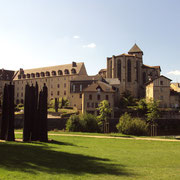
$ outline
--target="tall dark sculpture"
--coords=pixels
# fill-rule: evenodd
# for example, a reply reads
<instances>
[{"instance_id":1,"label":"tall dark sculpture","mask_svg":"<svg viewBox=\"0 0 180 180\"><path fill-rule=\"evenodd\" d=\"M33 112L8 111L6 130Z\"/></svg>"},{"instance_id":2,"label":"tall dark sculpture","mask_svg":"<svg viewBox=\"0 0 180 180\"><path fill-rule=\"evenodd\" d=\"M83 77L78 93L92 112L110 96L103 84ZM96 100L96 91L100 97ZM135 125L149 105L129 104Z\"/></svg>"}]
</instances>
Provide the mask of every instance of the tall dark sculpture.
<instances>
[{"instance_id":1,"label":"tall dark sculpture","mask_svg":"<svg viewBox=\"0 0 180 180\"><path fill-rule=\"evenodd\" d=\"M0 125L0 139L10 141L14 141L14 84L13 86L10 82L10 85L5 84L4 89L3 96L2 113L2 117Z\"/></svg>"}]
</instances>

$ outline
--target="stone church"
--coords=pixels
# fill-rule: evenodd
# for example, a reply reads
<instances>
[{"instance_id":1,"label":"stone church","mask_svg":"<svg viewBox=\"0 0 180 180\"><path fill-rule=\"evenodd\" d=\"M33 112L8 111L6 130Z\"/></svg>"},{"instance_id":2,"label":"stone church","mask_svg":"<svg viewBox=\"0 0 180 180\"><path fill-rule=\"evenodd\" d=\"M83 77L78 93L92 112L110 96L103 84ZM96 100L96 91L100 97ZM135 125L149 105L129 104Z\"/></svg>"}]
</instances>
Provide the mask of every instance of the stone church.
<instances>
[{"instance_id":1,"label":"stone church","mask_svg":"<svg viewBox=\"0 0 180 180\"><path fill-rule=\"evenodd\" d=\"M111 79L111 78L115 78L119 79L120 82L119 87L119 92L122 93L128 90L134 97L138 98L145 97L145 89L146 85L145 85L147 82L160 76L160 70L161 72L160 66L150 66L143 64L143 52L136 44L129 50L128 54L125 53L118 55L110 57L107 58L107 65L106 76L105 73L105 69L98 73L104 75L104 78Z\"/></svg>"}]
</instances>

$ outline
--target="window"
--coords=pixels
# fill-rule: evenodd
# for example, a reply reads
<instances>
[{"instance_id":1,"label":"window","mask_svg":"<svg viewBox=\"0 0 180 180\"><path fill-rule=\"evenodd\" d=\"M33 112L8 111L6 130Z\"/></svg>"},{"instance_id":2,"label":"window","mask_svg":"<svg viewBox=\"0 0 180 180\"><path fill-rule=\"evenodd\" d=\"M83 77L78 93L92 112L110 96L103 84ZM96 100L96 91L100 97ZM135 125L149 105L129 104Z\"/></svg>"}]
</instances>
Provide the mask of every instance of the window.
<instances>
[{"instance_id":1,"label":"window","mask_svg":"<svg viewBox=\"0 0 180 180\"><path fill-rule=\"evenodd\" d=\"M64 91L64 95L66 95L66 91Z\"/></svg>"},{"instance_id":2,"label":"window","mask_svg":"<svg viewBox=\"0 0 180 180\"><path fill-rule=\"evenodd\" d=\"M81 95L80 93L79 98L82 98L82 94Z\"/></svg>"},{"instance_id":3,"label":"window","mask_svg":"<svg viewBox=\"0 0 180 180\"><path fill-rule=\"evenodd\" d=\"M98 108L98 103L95 103L95 108Z\"/></svg>"},{"instance_id":4,"label":"window","mask_svg":"<svg viewBox=\"0 0 180 180\"><path fill-rule=\"evenodd\" d=\"M100 100L101 99L99 93L97 96L97 100Z\"/></svg>"},{"instance_id":5,"label":"window","mask_svg":"<svg viewBox=\"0 0 180 180\"><path fill-rule=\"evenodd\" d=\"M17 99L16 102L16 104L19 104L19 99Z\"/></svg>"},{"instance_id":6,"label":"window","mask_svg":"<svg viewBox=\"0 0 180 180\"><path fill-rule=\"evenodd\" d=\"M50 76L50 72L46 71L46 76Z\"/></svg>"},{"instance_id":7,"label":"window","mask_svg":"<svg viewBox=\"0 0 180 180\"><path fill-rule=\"evenodd\" d=\"M82 91L82 85L80 85L80 91Z\"/></svg>"},{"instance_id":8,"label":"window","mask_svg":"<svg viewBox=\"0 0 180 180\"><path fill-rule=\"evenodd\" d=\"M30 78L30 74L27 74L27 78Z\"/></svg>"},{"instance_id":9,"label":"window","mask_svg":"<svg viewBox=\"0 0 180 180\"><path fill-rule=\"evenodd\" d=\"M89 98L89 100L92 100L92 95L90 93Z\"/></svg>"},{"instance_id":10,"label":"window","mask_svg":"<svg viewBox=\"0 0 180 180\"><path fill-rule=\"evenodd\" d=\"M22 98L21 101L22 105L24 102Z\"/></svg>"},{"instance_id":11,"label":"window","mask_svg":"<svg viewBox=\"0 0 180 180\"><path fill-rule=\"evenodd\" d=\"M160 85L163 85L163 81L160 81Z\"/></svg>"},{"instance_id":12,"label":"window","mask_svg":"<svg viewBox=\"0 0 180 180\"><path fill-rule=\"evenodd\" d=\"M21 97L23 97L23 93L21 93Z\"/></svg>"},{"instance_id":13,"label":"window","mask_svg":"<svg viewBox=\"0 0 180 180\"><path fill-rule=\"evenodd\" d=\"M19 93L17 93L17 97L19 97Z\"/></svg>"},{"instance_id":14,"label":"window","mask_svg":"<svg viewBox=\"0 0 180 180\"><path fill-rule=\"evenodd\" d=\"M88 101L87 104L87 108L91 107L90 106Z\"/></svg>"},{"instance_id":15,"label":"window","mask_svg":"<svg viewBox=\"0 0 180 180\"><path fill-rule=\"evenodd\" d=\"M56 75L56 71L52 71L52 75L55 76Z\"/></svg>"},{"instance_id":16,"label":"window","mask_svg":"<svg viewBox=\"0 0 180 180\"><path fill-rule=\"evenodd\" d=\"M72 70L71 68L71 73L74 74L76 74L76 70L73 68Z\"/></svg>"},{"instance_id":17,"label":"window","mask_svg":"<svg viewBox=\"0 0 180 180\"><path fill-rule=\"evenodd\" d=\"M40 74L38 73L36 73L36 77L40 77Z\"/></svg>"},{"instance_id":18,"label":"window","mask_svg":"<svg viewBox=\"0 0 180 180\"><path fill-rule=\"evenodd\" d=\"M117 75L120 81L121 81L121 60L118 60L117 65Z\"/></svg>"},{"instance_id":19,"label":"window","mask_svg":"<svg viewBox=\"0 0 180 180\"><path fill-rule=\"evenodd\" d=\"M106 100L109 100L109 96L107 94L106 96Z\"/></svg>"},{"instance_id":20,"label":"window","mask_svg":"<svg viewBox=\"0 0 180 180\"><path fill-rule=\"evenodd\" d=\"M160 100L163 100L163 96L160 96Z\"/></svg>"},{"instance_id":21,"label":"window","mask_svg":"<svg viewBox=\"0 0 180 180\"><path fill-rule=\"evenodd\" d=\"M75 92L75 85L73 85L73 92Z\"/></svg>"},{"instance_id":22,"label":"window","mask_svg":"<svg viewBox=\"0 0 180 180\"><path fill-rule=\"evenodd\" d=\"M66 83L64 83L64 88L66 88Z\"/></svg>"},{"instance_id":23,"label":"window","mask_svg":"<svg viewBox=\"0 0 180 180\"><path fill-rule=\"evenodd\" d=\"M127 71L127 81L130 82L131 82L131 61L129 59L127 65L128 66Z\"/></svg>"},{"instance_id":24,"label":"window","mask_svg":"<svg viewBox=\"0 0 180 180\"><path fill-rule=\"evenodd\" d=\"M69 74L69 70L67 69L65 69L64 72L65 74Z\"/></svg>"},{"instance_id":25,"label":"window","mask_svg":"<svg viewBox=\"0 0 180 180\"><path fill-rule=\"evenodd\" d=\"M51 91L51 96L53 96L53 91Z\"/></svg>"},{"instance_id":26,"label":"window","mask_svg":"<svg viewBox=\"0 0 180 180\"><path fill-rule=\"evenodd\" d=\"M92 101L91 106L93 109L94 107L94 103Z\"/></svg>"},{"instance_id":27,"label":"window","mask_svg":"<svg viewBox=\"0 0 180 180\"><path fill-rule=\"evenodd\" d=\"M45 75L45 73L43 72L41 72L41 77L44 77Z\"/></svg>"},{"instance_id":28,"label":"window","mask_svg":"<svg viewBox=\"0 0 180 180\"><path fill-rule=\"evenodd\" d=\"M60 88L60 84L57 84L57 88Z\"/></svg>"},{"instance_id":29,"label":"window","mask_svg":"<svg viewBox=\"0 0 180 180\"><path fill-rule=\"evenodd\" d=\"M58 75L63 75L62 71L60 70L58 70Z\"/></svg>"},{"instance_id":30,"label":"window","mask_svg":"<svg viewBox=\"0 0 180 180\"><path fill-rule=\"evenodd\" d=\"M57 93L58 97L60 94L60 92L58 90Z\"/></svg>"}]
</instances>

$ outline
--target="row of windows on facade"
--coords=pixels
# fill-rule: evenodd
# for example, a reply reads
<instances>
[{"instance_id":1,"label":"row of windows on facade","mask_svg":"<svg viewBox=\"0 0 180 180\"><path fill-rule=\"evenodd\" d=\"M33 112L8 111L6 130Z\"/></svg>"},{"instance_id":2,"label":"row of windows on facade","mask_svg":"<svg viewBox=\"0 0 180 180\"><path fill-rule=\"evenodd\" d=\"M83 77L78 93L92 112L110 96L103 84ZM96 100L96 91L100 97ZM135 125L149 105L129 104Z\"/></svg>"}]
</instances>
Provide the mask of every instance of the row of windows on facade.
<instances>
[{"instance_id":1,"label":"row of windows on facade","mask_svg":"<svg viewBox=\"0 0 180 180\"><path fill-rule=\"evenodd\" d=\"M89 94L89 100L92 100L93 98L92 94ZM97 96L97 100L101 100L101 97L99 93ZM107 94L105 97L106 100L109 100L109 96Z\"/></svg>"},{"instance_id":2,"label":"row of windows on facade","mask_svg":"<svg viewBox=\"0 0 180 180\"><path fill-rule=\"evenodd\" d=\"M99 103L95 102L97 103L91 102L93 103L87 102L87 108L95 108L93 107L98 108ZM110 102L109 105L110 107Z\"/></svg>"},{"instance_id":3,"label":"row of windows on facade","mask_svg":"<svg viewBox=\"0 0 180 180\"><path fill-rule=\"evenodd\" d=\"M57 88L60 88L60 84L57 84ZM66 88L66 83L64 83L64 88ZM17 91L19 91L19 87L17 87ZM25 88L21 87L21 91L22 90ZM51 88L53 88L53 85L51 85ZM41 85L40 88L41 90Z\"/></svg>"},{"instance_id":4,"label":"row of windows on facade","mask_svg":"<svg viewBox=\"0 0 180 180\"><path fill-rule=\"evenodd\" d=\"M23 93L19 94L20 93L17 93L17 98L18 98L20 94L22 98L23 97ZM57 95L60 95L60 91L57 91ZM53 91L51 91L51 96L53 96ZM66 95L66 91L64 91L64 95Z\"/></svg>"},{"instance_id":5,"label":"row of windows on facade","mask_svg":"<svg viewBox=\"0 0 180 180\"><path fill-rule=\"evenodd\" d=\"M42 73L36 72L38 73L34 73L28 74L30 73L26 74L20 74L18 75L18 79L25 78L23 79L27 78L31 78L40 77L50 76L50 72L48 71L44 72L40 72ZM51 74L53 76L59 75L63 75L63 71L62 70L58 70L56 73L56 71L52 71ZM66 75L70 74L69 70L67 69L65 69L64 72L65 76ZM74 68L72 69L71 70L71 74L76 74L76 70Z\"/></svg>"},{"instance_id":6,"label":"row of windows on facade","mask_svg":"<svg viewBox=\"0 0 180 180\"><path fill-rule=\"evenodd\" d=\"M131 82L132 78L131 80L132 75L132 73L131 75L132 69L131 60L128 60L127 63L127 81L130 82ZM117 63L117 76L121 82L121 68L122 68L121 64L121 60L118 60ZM139 82L139 68L140 64L137 60L136 65L136 81ZM143 75L143 83L146 83L147 81L146 72L143 72L142 77ZM110 68L112 72L112 60L110 63ZM150 76L152 76L152 73L150 73Z\"/></svg>"}]
</instances>

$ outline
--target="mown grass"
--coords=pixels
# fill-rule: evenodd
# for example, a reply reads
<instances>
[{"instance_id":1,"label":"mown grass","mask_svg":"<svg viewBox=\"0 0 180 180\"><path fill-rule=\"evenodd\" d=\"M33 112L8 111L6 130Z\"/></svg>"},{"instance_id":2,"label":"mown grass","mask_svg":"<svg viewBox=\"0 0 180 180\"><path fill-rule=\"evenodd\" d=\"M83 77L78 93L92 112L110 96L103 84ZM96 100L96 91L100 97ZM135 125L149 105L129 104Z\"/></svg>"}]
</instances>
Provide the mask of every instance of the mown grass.
<instances>
[{"instance_id":1,"label":"mown grass","mask_svg":"<svg viewBox=\"0 0 180 180\"><path fill-rule=\"evenodd\" d=\"M180 142L170 142L148 141L144 140L140 141L132 139L104 139L80 137L49 136L50 142L46 143L34 142L30 143L14 142L0 142L0 179L53 179L86 179L106 179L110 180L123 179L180 179ZM22 138L22 134L16 134L16 138Z\"/></svg>"}]
</instances>

